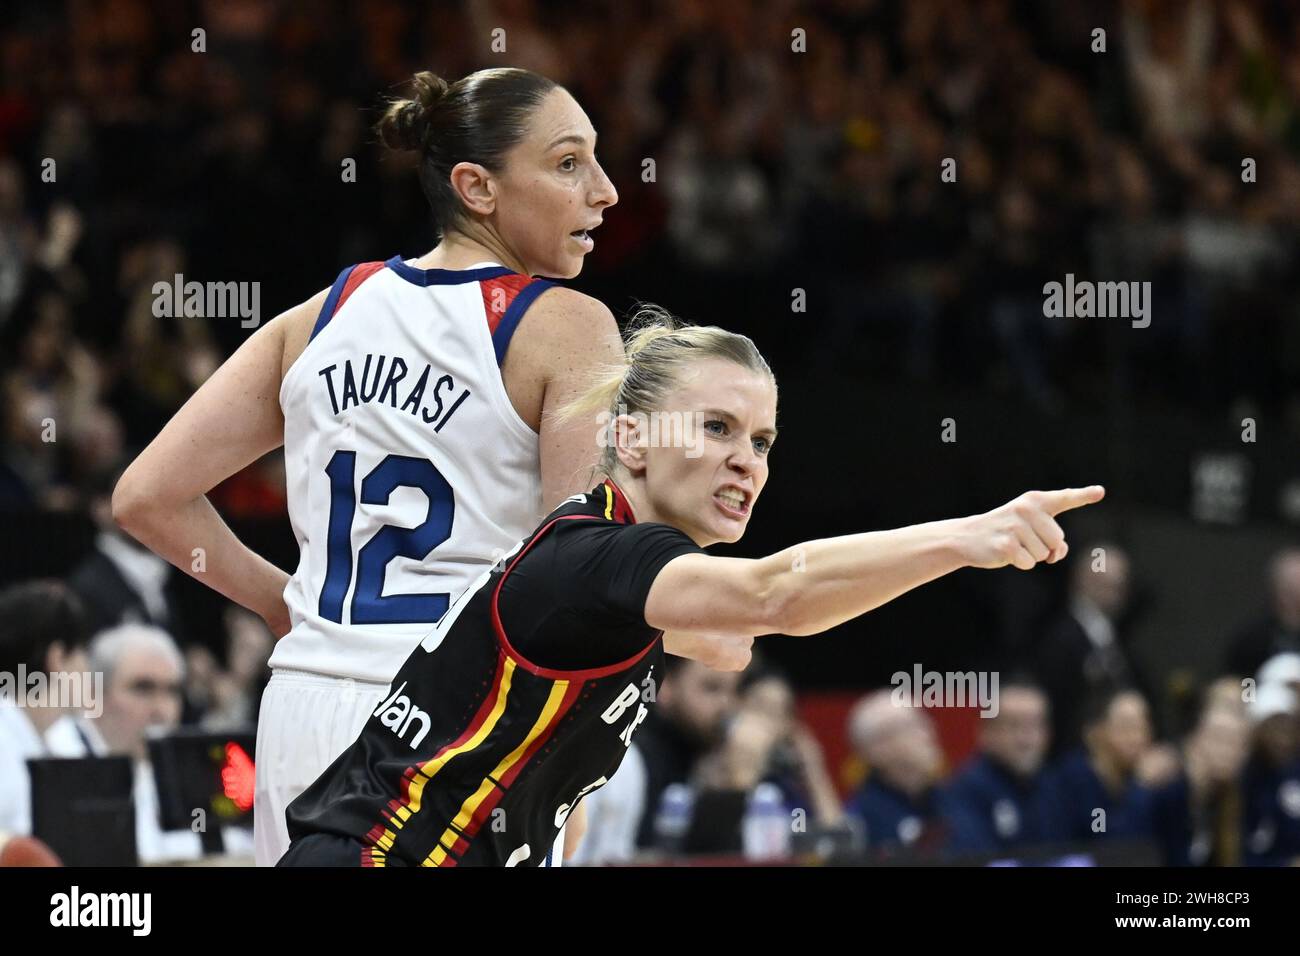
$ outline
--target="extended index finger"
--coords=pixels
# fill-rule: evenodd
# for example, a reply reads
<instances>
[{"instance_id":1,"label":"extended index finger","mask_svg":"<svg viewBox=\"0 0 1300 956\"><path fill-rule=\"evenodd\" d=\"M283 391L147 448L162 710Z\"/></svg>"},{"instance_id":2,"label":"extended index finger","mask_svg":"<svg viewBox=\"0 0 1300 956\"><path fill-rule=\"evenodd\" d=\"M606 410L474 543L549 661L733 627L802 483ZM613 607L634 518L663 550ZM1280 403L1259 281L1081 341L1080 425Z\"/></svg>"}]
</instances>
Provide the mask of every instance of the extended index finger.
<instances>
[{"instance_id":1,"label":"extended index finger","mask_svg":"<svg viewBox=\"0 0 1300 956\"><path fill-rule=\"evenodd\" d=\"M1092 485L1081 488L1070 488L1044 492L1045 500L1045 510L1054 516L1063 512L1075 509L1098 502L1105 496L1105 487L1098 485Z\"/></svg>"}]
</instances>

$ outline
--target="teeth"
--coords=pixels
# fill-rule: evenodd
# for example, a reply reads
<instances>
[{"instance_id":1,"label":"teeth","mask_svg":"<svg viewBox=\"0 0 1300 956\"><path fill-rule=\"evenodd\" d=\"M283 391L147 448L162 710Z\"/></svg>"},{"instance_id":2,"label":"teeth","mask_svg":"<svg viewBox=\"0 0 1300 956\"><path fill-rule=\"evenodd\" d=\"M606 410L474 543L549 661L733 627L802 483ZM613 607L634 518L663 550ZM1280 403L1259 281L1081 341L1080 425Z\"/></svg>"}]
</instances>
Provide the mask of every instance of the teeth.
<instances>
[{"instance_id":1,"label":"teeth","mask_svg":"<svg viewBox=\"0 0 1300 956\"><path fill-rule=\"evenodd\" d=\"M728 491L718 492L718 497L731 506L738 510L744 507L744 496L734 492Z\"/></svg>"}]
</instances>

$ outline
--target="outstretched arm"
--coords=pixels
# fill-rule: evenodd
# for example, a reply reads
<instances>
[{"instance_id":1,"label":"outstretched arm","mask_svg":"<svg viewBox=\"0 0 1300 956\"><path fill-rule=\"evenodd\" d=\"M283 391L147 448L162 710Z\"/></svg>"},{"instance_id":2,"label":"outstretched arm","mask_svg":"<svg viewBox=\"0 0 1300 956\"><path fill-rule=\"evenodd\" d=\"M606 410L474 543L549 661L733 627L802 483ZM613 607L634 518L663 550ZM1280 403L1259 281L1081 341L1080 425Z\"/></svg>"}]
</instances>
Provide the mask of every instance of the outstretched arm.
<instances>
[{"instance_id":1,"label":"outstretched arm","mask_svg":"<svg viewBox=\"0 0 1300 956\"><path fill-rule=\"evenodd\" d=\"M645 619L652 627L701 635L816 634L867 612L920 585L963 567L996 568L1011 565L1026 571L1039 562L1056 563L1069 551L1055 515L1101 500L1105 489L1092 485L1088 488L1029 492L986 514L915 525L899 529L809 541L761 559L720 558L698 553L682 555L666 564L653 583L646 601Z\"/></svg>"}]
</instances>

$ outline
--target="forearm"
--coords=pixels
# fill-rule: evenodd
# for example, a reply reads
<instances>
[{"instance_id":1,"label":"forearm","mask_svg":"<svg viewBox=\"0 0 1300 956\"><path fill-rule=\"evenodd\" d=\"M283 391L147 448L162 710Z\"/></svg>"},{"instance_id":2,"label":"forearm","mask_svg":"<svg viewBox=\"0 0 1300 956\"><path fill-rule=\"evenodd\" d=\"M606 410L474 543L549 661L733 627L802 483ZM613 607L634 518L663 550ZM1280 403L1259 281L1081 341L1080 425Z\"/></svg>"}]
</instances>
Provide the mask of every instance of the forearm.
<instances>
[{"instance_id":1,"label":"forearm","mask_svg":"<svg viewBox=\"0 0 1300 956\"><path fill-rule=\"evenodd\" d=\"M287 626L287 615L282 596L290 575L243 545L204 495L186 502L174 504L157 502L132 506L116 498L114 514L122 527L138 541L192 577L267 620L280 637ZM274 627L277 621L285 622L283 628Z\"/></svg>"},{"instance_id":2,"label":"forearm","mask_svg":"<svg viewBox=\"0 0 1300 956\"><path fill-rule=\"evenodd\" d=\"M961 547L963 533L960 518L926 523L893 530L848 535L803 543L763 559L763 585L782 633L801 636L819 633L878 607L919 586L966 566Z\"/></svg>"},{"instance_id":3,"label":"forearm","mask_svg":"<svg viewBox=\"0 0 1300 956\"><path fill-rule=\"evenodd\" d=\"M687 553L668 562L655 580L647 597L646 622L665 631L754 635L774 633L806 635L818 633L871 610L920 585L964 567L992 569L1009 566L1028 571L1041 562L1054 563L1069 553L1064 533L1054 518L1060 513L1096 503L1104 498L1105 488L1097 486L1028 492L984 514L915 525L905 528L809 541L756 561Z\"/></svg>"}]
</instances>

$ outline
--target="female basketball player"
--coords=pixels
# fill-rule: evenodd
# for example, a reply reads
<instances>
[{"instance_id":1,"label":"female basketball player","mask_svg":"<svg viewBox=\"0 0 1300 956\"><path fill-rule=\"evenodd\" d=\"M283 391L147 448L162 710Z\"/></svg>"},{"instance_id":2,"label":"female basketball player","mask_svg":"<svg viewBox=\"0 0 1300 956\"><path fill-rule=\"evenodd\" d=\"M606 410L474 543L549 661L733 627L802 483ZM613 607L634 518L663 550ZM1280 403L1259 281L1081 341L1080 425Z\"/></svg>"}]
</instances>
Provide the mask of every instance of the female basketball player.
<instances>
[{"instance_id":1,"label":"female basketball player","mask_svg":"<svg viewBox=\"0 0 1300 956\"><path fill-rule=\"evenodd\" d=\"M710 557L701 548L741 538L768 477L768 455L776 435L776 386L770 369L749 339L714 327L671 328L671 318L658 312L628 343L628 366L573 409L605 408L612 417L612 439L602 461L606 482L563 503L536 531L467 590L396 674L390 695L378 704L357 741L287 811L292 844L283 865L537 865L576 804L611 777L656 698L653 688L663 670L661 632L809 635L819 633L960 567L1029 567L1062 559L1068 548L1055 514L1102 499L1102 487L1030 493L986 514L886 531L810 541L758 560ZM656 414L669 421L699 422L702 442L654 442Z\"/></svg>"},{"instance_id":2,"label":"female basketball player","mask_svg":"<svg viewBox=\"0 0 1300 956\"><path fill-rule=\"evenodd\" d=\"M590 234L618 195L595 157L596 134L583 110L562 86L526 70L489 68L450 84L427 72L415 76L415 98L393 103L378 128L386 145L419 153L419 174L440 243L415 261L368 262L344 269L332 286L274 319L251 337L194 395L123 475L113 497L114 516L127 531L178 567L260 616L280 639L270 660L275 673L264 695L258 724L255 841L258 863L273 863L289 844L282 811L355 737L401 664L457 594L568 494L585 487L598 452L589 423L560 423L552 411L576 395L594 367L623 357L617 325L605 305L535 276L574 277L594 245ZM204 497L209 489L283 443L290 515L302 558L292 578L242 545Z\"/></svg>"}]
</instances>

